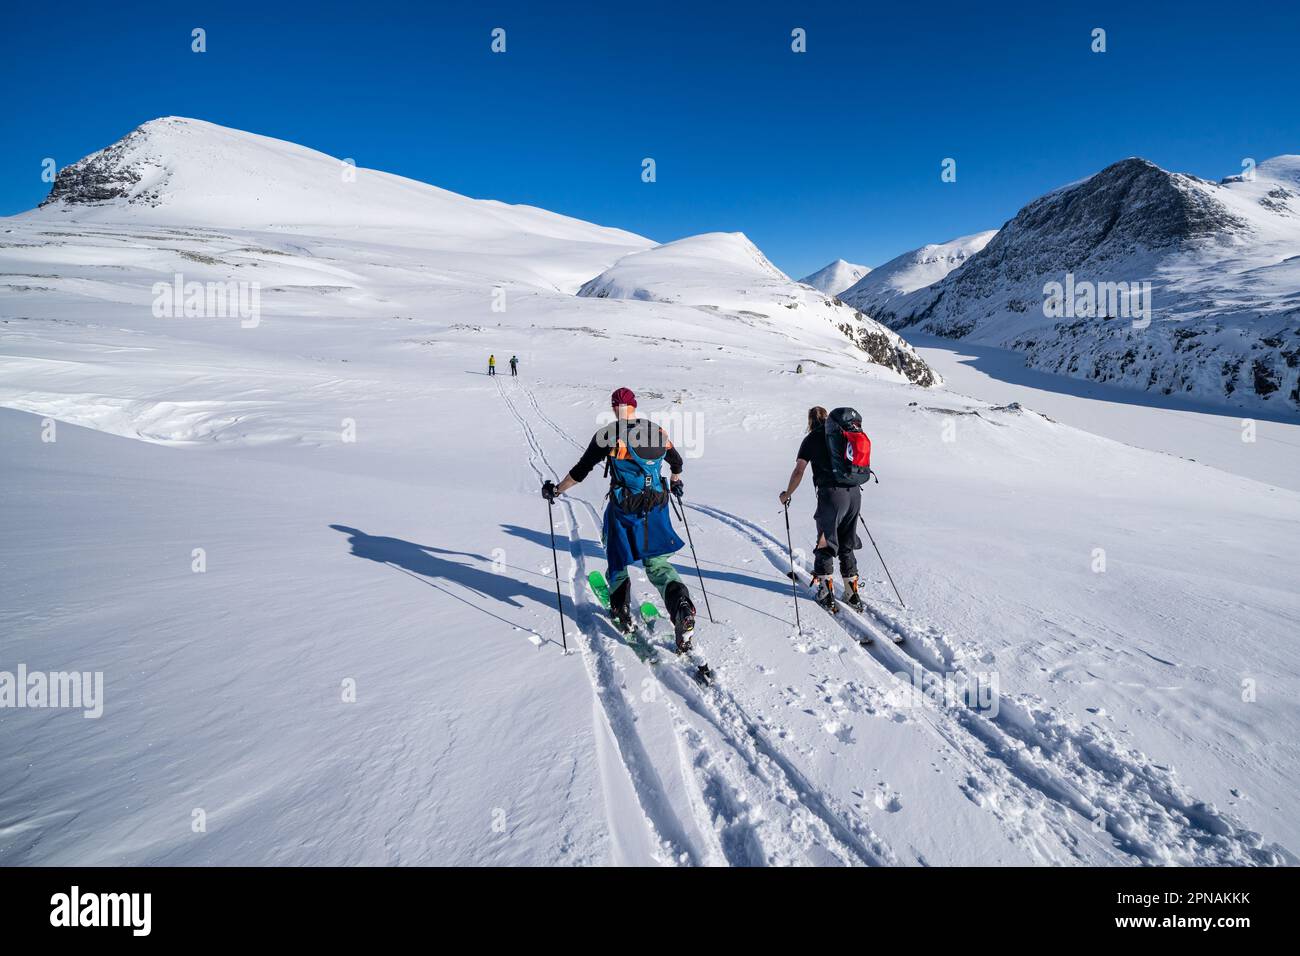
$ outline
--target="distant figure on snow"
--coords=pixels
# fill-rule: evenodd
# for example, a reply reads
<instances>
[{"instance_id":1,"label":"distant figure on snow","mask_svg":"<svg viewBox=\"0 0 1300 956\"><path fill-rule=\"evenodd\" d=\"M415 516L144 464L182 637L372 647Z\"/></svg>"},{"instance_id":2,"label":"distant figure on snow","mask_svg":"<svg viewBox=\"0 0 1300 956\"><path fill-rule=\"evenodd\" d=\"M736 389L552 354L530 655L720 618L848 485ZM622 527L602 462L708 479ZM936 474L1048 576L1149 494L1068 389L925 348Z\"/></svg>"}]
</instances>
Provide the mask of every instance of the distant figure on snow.
<instances>
[{"instance_id":1,"label":"distant figure on snow","mask_svg":"<svg viewBox=\"0 0 1300 956\"><path fill-rule=\"evenodd\" d=\"M495 358L494 354L490 354L488 361L488 376L495 376L496 372L495 363Z\"/></svg>"},{"instance_id":2,"label":"distant figure on snow","mask_svg":"<svg viewBox=\"0 0 1300 956\"><path fill-rule=\"evenodd\" d=\"M796 374L803 374L803 367L802 363L799 363L796 368Z\"/></svg>"},{"instance_id":3,"label":"distant figure on snow","mask_svg":"<svg viewBox=\"0 0 1300 956\"><path fill-rule=\"evenodd\" d=\"M517 368L518 360L517 356L512 355L509 361L512 377L517 377Z\"/></svg>"}]
</instances>

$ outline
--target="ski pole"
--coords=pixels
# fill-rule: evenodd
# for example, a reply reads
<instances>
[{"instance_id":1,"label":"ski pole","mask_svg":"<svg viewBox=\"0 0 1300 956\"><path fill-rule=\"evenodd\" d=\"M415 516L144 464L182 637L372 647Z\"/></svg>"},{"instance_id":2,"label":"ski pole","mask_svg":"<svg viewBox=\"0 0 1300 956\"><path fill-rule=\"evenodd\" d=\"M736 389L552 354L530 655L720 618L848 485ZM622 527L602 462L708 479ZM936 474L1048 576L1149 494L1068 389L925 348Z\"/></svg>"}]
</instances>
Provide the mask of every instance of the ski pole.
<instances>
[{"instance_id":1,"label":"ski pole","mask_svg":"<svg viewBox=\"0 0 1300 956\"><path fill-rule=\"evenodd\" d=\"M794 602L794 606L797 628L801 634L802 632L798 607L797 590L797 581L793 554L792 543L788 513L788 502L784 506L785 520L787 535L788 550L790 559L791 569L790 576L792 583L792 595Z\"/></svg>"},{"instance_id":2,"label":"ski pole","mask_svg":"<svg viewBox=\"0 0 1300 956\"><path fill-rule=\"evenodd\" d=\"M557 608L559 612L561 625L563 650L567 654L567 643L558 572L558 559L556 549L553 516L553 502L548 500L548 516L550 527L551 544L553 556L553 563L555 571L555 583L557 599Z\"/></svg>"},{"instance_id":3,"label":"ski pole","mask_svg":"<svg viewBox=\"0 0 1300 956\"><path fill-rule=\"evenodd\" d=\"M684 503L679 509L675 502L674 507L686 530L692 553L693 559L696 565L701 592L703 595L709 617L711 623L715 623L711 611L707 594L700 569L698 558L696 554L688 523L685 516L685 512Z\"/></svg>"},{"instance_id":4,"label":"ski pole","mask_svg":"<svg viewBox=\"0 0 1300 956\"><path fill-rule=\"evenodd\" d=\"M901 597L889 571L869 529L864 519L859 513L859 518L871 541L881 563L901 605L906 609L906 605Z\"/></svg>"}]
</instances>

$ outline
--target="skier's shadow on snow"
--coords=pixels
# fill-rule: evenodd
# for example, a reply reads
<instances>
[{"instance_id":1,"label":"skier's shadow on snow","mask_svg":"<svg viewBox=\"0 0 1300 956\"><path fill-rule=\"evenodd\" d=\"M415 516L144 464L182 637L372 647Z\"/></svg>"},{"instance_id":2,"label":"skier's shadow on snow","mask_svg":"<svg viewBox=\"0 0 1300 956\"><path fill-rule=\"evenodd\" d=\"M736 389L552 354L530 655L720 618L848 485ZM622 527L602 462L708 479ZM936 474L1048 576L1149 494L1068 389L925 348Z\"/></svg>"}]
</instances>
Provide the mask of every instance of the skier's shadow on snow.
<instances>
[{"instance_id":1,"label":"skier's shadow on snow","mask_svg":"<svg viewBox=\"0 0 1300 956\"><path fill-rule=\"evenodd\" d=\"M700 570L704 579L740 585L779 594L787 598L790 593L790 583L734 571L725 571L701 566ZM502 528L509 534L541 545L549 551L551 544L549 532L503 523ZM604 559L604 551L597 541L581 538L579 545L583 557ZM693 564L688 568L684 564L677 570L685 577L694 578L696 573ZM557 537L557 547L563 547L563 541Z\"/></svg>"},{"instance_id":2,"label":"skier's shadow on snow","mask_svg":"<svg viewBox=\"0 0 1300 956\"><path fill-rule=\"evenodd\" d=\"M554 593L519 580L515 576L495 573L489 569L450 559L455 556L489 564L491 559L477 554L428 546L392 537L370 535L357 529L332 523L329 528L347 535L352 555L391 566L420 579L451 597L512 626L533 632L533 628L507 620L437 585L434 580L449 581L477 594L516 608L524 608L523 599L554 607Z\"/></svg>"}]
</instances>

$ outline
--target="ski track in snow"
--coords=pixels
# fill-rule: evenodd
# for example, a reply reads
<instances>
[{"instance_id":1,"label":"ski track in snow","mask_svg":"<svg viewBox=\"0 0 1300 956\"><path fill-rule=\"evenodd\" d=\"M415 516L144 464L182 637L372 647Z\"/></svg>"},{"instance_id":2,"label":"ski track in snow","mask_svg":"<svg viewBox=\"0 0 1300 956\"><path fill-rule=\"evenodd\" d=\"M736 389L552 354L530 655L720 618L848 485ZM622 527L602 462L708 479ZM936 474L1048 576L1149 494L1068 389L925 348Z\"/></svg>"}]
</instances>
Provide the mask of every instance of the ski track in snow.
<instances>
[{"instance_id":1,"label":"ski track in snow","mask_svg":"<svg viewBox=\"0 0 1300 956\"><path fill-rule=\"evenodd\" d=\"M565 502L571 556L574 562L567 581L579 646L608 730L617 745L621 762L640 803L645 823L659 847L659 861L669 864L678 862L682 854L689 853L689 839L672 811L670 801L652 761L635 729L636 717L613 678L612 668L607 657L599 653L589 635L591 622L589 613L585 607L580 608L574 581L574 569L581 573L581 556L574 537L574 517L571 507ZM533 431L506 394L499 379L496 384L506 406L519 425L529 448L528 463L541 482L555 475ZM610 769L601 765L602 775ZM548 476L542 467L552 473Z\"/></svg>"},{"instance_id":2,"label":"ski track in snow","mask_svg":"<svg viewBox=\"0 0 1300 956\"><path fill-rule=\"evenodd\" d=\"M1297 859L1280 844L1264 845L1259 834L1242 828L1212 806L1189 796L1169 771L1135 750L1124 751L1102 730L1081 726L1049 708L1003 697L995 714L976 710L960 702L929 702L924 707L935 730L960 752L998 779L997 786L1015 794L1030 807L1037 801L1025 792L1027 786L1078 816L1073 835L1060 831L1061 814L1035 814L1059 832L1068 845L1077 841L1080 827L1104 828L1131 862L1142 864L1212 865L1293 865ZM864 652L860 660L872 659L887 673L909 672L935 678L965 673L953 660L937 629L909 621L916 616L888 613L869 603L861 615L844 606L834 619ZM696 511L719 522L751 541L784 576L789 566L785 545L763 527L722 509L693 503ZM810 576L800 567L800 582L808 594ZM891 634L905 639L896 645Z\"/></svg>"},{"instance_id":3,"label":"ski track in snow","mask_svg":"<svg viewBox=\"0 0 1300 956\"><path fill-rule=\"evenodd\" d=\"M748 760L751 773L764 774L772 764L815 809L814 813L843 844L854 846L861 860L875 864L897 864L897 855L863 821L849 814L828 795L821 793L772 745L733 698L715 686L716 698L727 712L723 714L701 701L696 685L677 668L655 674L668 682L687 705L717 729L729 745ZM1012 840L1026 844L1035 857L1043 862L1061 862L1057 854L1040 844L1039 831L1050 826L1068 846L1077 839L1077 833L1068 832L1073 822L1057 811L1055 822L1045 819L1055 805L1044 808L1035 788L1022 782L999 762L983 757L982 748L967 735L946 733L939 729L940 736L967 759L985 770L982 779L968 778L967 797L988 808L1011 830ZM521 388L538 417L567 443L580 450L584 447L544 413L530 388ZM674 729L688 737L687 747L698 751L704 744L701 737L674 707ZM712 800L715 810L726 810L717 806L720 791L712 781L702 781L703 798ZM599 514L586 500L578 500L599 525ZM853 830L845 831L844 819L853 819ZM994 800L983 795L1004 794ZM853 831L858 829L866 832L862 837ZM710 509L696 508L709 515ZM537 440L530 432L530 443Z\"/></svg>"},{"instance_id":4,"label":"ski track in snow","mask_svg":"<svg viewBox=\"0 0 1300 956\"><path fill-rule=\"evenodd\" d=\"M576 583L587 576L575 501L599 528L599 510L582 498L560 499L569 519L570 552L575 570L569 581L587 669L619 744L648 820L659 834L676 834L667 847L690 862L708 865L771 865L836 862L843 865L897 865L897 856L860 815L848 812L830 796L819 791L769 739L739 703L717 682L703 690L660 642L657 646L664 661L650 666L631 656L616 660L612 629ZM649 757L634 728L638 717L625 695L625 688L648 672L668 694L662 695L676 739L686 798L695 819L689 823L674 820L662 780L649 765ZM557 477L535 433L499 380L498 389L529 443L531 464L541 480L545 477L537 462ZM540 420L563 441L579 450L584 447L542 411L533 391L519 382L516 387ZM722 752L707 739L712 734L726 746ZM696 843L685 836L689 829L702 835ZM606 640L594 635L607 630ZM629 668L640 672L629 679Z\"/></svg>"}]
</instances>

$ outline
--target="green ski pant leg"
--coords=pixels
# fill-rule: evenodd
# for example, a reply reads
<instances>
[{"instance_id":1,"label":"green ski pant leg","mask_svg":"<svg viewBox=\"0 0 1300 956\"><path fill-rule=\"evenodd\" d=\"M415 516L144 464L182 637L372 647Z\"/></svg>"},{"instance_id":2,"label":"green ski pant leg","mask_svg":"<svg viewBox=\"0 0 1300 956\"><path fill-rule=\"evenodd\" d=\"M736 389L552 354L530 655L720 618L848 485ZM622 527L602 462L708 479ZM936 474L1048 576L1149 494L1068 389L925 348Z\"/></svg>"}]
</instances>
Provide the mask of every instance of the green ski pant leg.
<instances>
[{"instance_id":1,"label":"green ski pant leg","mask_svg":"<svg viewBox=\"0 0 1300 956\"><path fill-rule=\"evenodd\" d=\"M677 571L666 556L659 556L646 559L643 563L648 579L657 589L661 597L666 603L665 592L667 587L673 582L680 581L680 577Z\"/></svg>"},{"instance_id":2,"label":"green ski pant leg","mask_svg":"<svg viewBox=\"0 0 1300 956\"><path fill-rule=\"evenodd\" d=\"M662 599L669 584L680 580L680 576L666 556L648 558L642 562L648 579L656 587ZM628 578L628 570L623 570L608 580L609 590L612 595Z\"/></svg>"}]
</instances>

